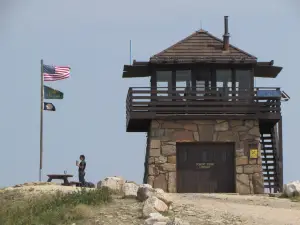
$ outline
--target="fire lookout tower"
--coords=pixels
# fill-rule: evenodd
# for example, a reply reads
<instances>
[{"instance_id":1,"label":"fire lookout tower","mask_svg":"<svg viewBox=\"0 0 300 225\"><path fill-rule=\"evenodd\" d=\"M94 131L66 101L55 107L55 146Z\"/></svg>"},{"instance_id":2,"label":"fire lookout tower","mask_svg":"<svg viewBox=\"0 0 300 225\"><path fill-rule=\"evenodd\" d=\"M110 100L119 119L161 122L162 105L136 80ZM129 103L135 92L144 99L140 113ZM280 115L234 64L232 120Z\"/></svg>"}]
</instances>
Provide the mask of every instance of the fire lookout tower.
<instances>
[{"instance_id":1,"label":"fire lookout tower","mask_svg":"<svg viewBox=\"0 0 300 225\"><path fill-rule=\"evenodd\" d=\"M124 65L123 78L150 77L150 87L129 87L126 103L126 132L147 132L147 144L145 158L144 182L168 192L215 192L249 194L257 194L262 193L266 190L273 192L281 191L283 184L282 145L282 125L281 102L289 99L288 95L278 87L254 87L254 77L275 78L280 72L283 67L273 66L274 61L266 62L258 62L256 57L230 44L228 29L228 17L224 16L225 32L222 40L201 29L161 52L153 56L146 62L140 62L134 61L132 65Z\"/></svg>"}]
</instances>

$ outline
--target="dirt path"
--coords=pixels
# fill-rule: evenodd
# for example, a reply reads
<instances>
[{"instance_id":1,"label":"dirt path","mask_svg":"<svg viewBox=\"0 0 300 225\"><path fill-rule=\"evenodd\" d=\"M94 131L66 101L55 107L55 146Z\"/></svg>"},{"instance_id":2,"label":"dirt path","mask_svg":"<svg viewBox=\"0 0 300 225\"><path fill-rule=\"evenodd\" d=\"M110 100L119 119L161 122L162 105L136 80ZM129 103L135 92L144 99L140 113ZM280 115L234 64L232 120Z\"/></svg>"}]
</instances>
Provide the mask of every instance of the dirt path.
<instances>
[{"instance_id":1,"label":"dirt path","mask_svg":"<svg viewBox=\"0 0 300 225\"><path fill-rule=\"evenodd\" d=\"M239 224L248 225L300 225L300 203L294 203L287 199L272 198L264 196L246 196L217 194L169 194L174 201L173 209L175 216L189 221L191 225L228 225L241 225Z\"/></svg>"},{"instance_id":2,"label":"dirt path","mask_svg":"<svg viewBox=\"0 0 300 225\"><path fill-rule=\"evenodd\" d=\"M143 206L143 203L138 201L134 199L122 199L118 196L119 197L114 197L113 202L107 205L101 206L103 207L93 209L93 217L89 219L82 221L76 223L76 225L140 225L144 223L144 219L141 218L141 210Z\"/></svg>"}]
</instances>

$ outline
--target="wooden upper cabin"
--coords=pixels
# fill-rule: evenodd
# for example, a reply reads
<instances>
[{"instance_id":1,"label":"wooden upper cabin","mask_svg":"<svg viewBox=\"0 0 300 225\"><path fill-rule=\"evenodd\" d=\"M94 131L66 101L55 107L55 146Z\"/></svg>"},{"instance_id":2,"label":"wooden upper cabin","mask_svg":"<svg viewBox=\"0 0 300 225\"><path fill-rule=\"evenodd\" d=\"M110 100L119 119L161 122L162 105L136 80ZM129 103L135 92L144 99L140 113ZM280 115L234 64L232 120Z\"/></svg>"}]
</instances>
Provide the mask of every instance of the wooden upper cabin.
<instances>
[{"instance_id":1,"label":"wooden upper cabin","mask_svg":"<svg viewBox=\"0 0 300 225\"><path fill-rule=\"evenodd\" d=\"M129 87L126 103L126 126L127 132L147 132L152 119L177 119L181 120L188 119L255 119L275 123L281 119L281 101L290 99L287 94L276 87L254 87L254 77L275 78L281 71L283 67L273 66L273 60L266 62L258 62L256 57L230 44L230 36L228 32L228 18L226 15L224 19L225 30L223 40L216 37L204 30L199 30L168 48L152 56L148 62L138 62L134 60L132 65L124 65L123 78L150 77L150 87Z\"/></svg>"}]
</instances>

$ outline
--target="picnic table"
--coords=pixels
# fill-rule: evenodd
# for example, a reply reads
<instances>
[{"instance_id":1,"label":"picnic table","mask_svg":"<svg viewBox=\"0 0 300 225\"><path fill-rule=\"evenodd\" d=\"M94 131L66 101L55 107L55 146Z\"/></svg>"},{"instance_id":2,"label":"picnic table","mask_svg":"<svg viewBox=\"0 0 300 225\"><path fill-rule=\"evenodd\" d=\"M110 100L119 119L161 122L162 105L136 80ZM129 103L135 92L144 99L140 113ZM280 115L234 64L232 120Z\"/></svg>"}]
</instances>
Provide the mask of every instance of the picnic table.
<instances>
[{"instance_id":1,"label":"picnic table","mask_svg":"<svg viewBox=\"0 0 300 225\"><path fill-rule=\"evenodd\" d=\"M72 176L74 175L66 174L51 174L47 175L48 177L47 183L48 182L50 182L54 179L59 180L63 180L63 184L61 185L64 185L69 186L70 184L68 180L68 178L74 177Z\"/></svg>"}]
</instances>

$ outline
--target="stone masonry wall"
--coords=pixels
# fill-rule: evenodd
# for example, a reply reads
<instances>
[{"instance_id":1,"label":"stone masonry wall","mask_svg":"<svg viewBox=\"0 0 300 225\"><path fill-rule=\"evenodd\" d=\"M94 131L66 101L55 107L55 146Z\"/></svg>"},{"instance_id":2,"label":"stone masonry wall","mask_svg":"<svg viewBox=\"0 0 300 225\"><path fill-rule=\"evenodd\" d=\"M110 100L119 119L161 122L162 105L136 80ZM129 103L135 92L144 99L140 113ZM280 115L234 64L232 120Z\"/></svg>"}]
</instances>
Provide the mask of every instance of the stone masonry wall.
<instances>
[{"instance_id":1,"label":"stone masonry wall","mask_svg":"<svg viewBox=\"0 0 300 225\"><path fill-rule=\"evenodd\" d=\"M235 142L236 166L236 192L242 194L258 194L264 192L263 183L262 164L259 141L260 137L259 126L258 121L254 120L232 120L228 121L224 120L183 120L179 121L161 120L153 120L148 135L149 139L148 154L148 174L145 174L148 183L156 188L161 188L165 191L170 192L176 192L176 142ZM257 159L249 159L248 144L253 141L258 144L259 155Z\"/></svg>"}]
</instances>

